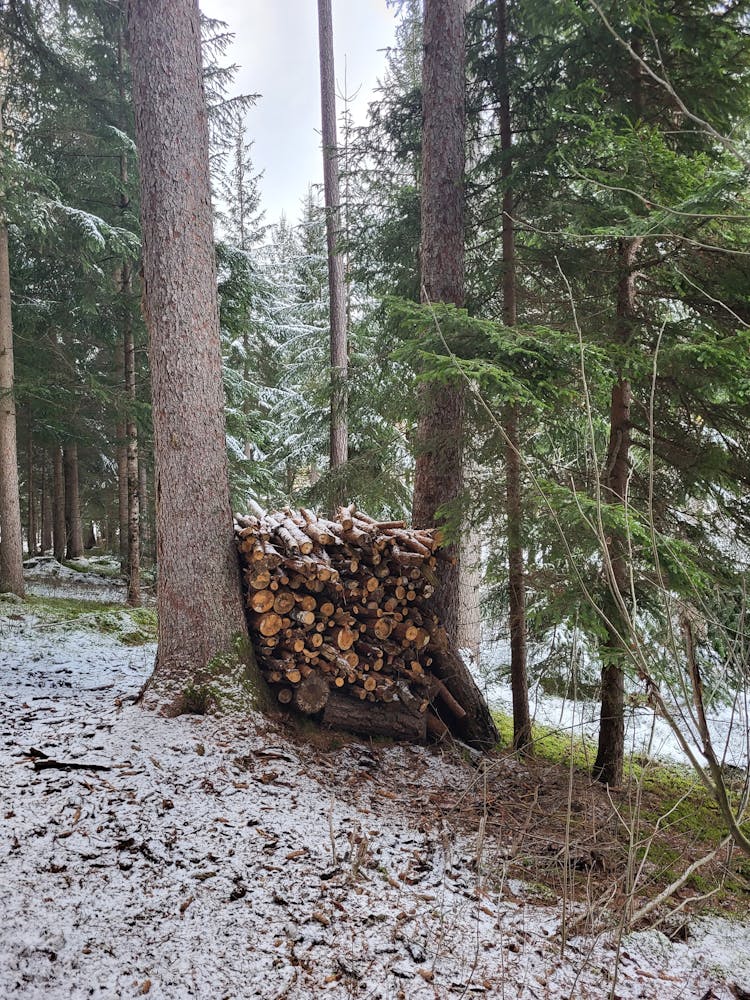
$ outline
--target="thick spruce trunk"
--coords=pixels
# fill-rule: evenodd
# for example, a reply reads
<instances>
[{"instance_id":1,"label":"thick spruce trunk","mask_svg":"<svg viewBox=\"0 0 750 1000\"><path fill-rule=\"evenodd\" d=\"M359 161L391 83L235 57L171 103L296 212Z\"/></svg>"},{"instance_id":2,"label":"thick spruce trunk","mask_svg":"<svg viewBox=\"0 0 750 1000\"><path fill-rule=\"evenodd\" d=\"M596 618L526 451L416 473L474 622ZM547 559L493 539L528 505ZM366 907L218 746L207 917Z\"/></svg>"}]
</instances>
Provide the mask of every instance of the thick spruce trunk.
<instances>
[{"instance_id":1,"label":"thick spruce trunk","mask_svg":"<svg viewBox=\"0 0 750 1000\"><path fill-rule=\"evenodd\" d=\"M464 0L426 0L424 9L423 114L421 224L421 294L422 302L464 305L464 276L465 57ZM464 389L459 383L434 386L424 383L419 392L419 418L412 519L415 527L434 527L439 507L459 501L463 488ZM486 748L497 742L497 733L487 706L467 667L457 656L442 680L468 712L463 731L465 740ZM459 546L453 544L440 562L435 604L451 645L457 644L460 613Z\"/></svg>"},{"instance_id":2,"label":"thick spruce trunk","mask_svg":"<svg viewBox=\"0 0 750 1000\"><path fill-rule=\"evenodd\" d=\"M423 108L421 226L421 295L423 302L464 305L464 267L465 65L464 7L460 0L425 0L424 11ZM459 384L431 385L425 382L419 390L419 418L413 504L413 522L416 527L434 527L438 508L459 500L463 486L464 388ZM441 561L439 584L435 600L451 641L458 640L460 582L458 545L449 550L450 559Z\"/></svg>"},{"instance_id":3,"label":"thick spruce trunk","mask_svg":"<svg viewBox=\"0 0 750 1000\"><path fill-rule=\"evenodd\" d=\"M66 540L66 555L68 559L75 559L81 557L84 553L80 503L78 449L76 442L71 442L63 447L63 464L65 488L65 518Z\"/></svg>"},{"instance_id":4,"label":"thick spruce trunk","mask_svg":"<svg viewBox=\"0 0 750 1000\"><path fill-rule=\"evenodd\" d=\"M52 451L53 469L53 554L58 561L62 561L65 557L66 547L66 513L64 472L62 452L60 446L55 446Z\"/></svg>"},{"instance_id":5,"label":"thick spruce trunk","mask_svg":"<svg viewBox=\"0 0 750 1000\"><path fill-rule=\"evenodd\" d=\"M331 0L318 0L319 45L322 131L330 312L330 357L331 379L330 428L330 466L333 471L345 465L348 456L347 382L348 360L347 316L344 259L338 248L341 234L341 215L336 113L335 78ZM340 481L335 480L331 502L332 509L344 501Z\"/></svg>"},{"instance_id":6,"label":"thick spruce trunk","mask_svg":"<svg viewBox=\"0 0 750 1000\"><path fill-rule=\"evenodd\" d=\"M145 698L167 711L178 712L196 702L195 689L200 689L199 703L229 695L236 706L248 694L249 641L242 599L229 498L219 326L209 175L207 114L203 87L199 10L196 0L126 0L140 175L145 319L149 330L156 478L158 649L155 668ZM242 657L236 653L238 639L243 645Z\"/></svg>"},{"instance_id":7,"label":"thick spruce trunk","mask_svg":"<svg viewBox=\"0 0 750 1000\"><path fill-rule=\"evenodd\" d=\"M20 596L24 595L22 529L17 454L13 343L8 242L8 232L4 221L0 215L0 592L11 592ZM3 124L0 114L0 130Z\"/></svg>"},{"instance_id":8,"label":"thick spruce trunk","mask_svg":"<svg viewBox=\"0 0 750 1000\"><path fill-rule=\"evenodd\" d=\"M511 660L511 682L514 726L513 747L520 752L530 746L532 741L530 713L528 701L525 568L523 550L522 497L520 442L520 407L514 402L508 406L505 419L506 452L506 509L508 540L508 583ZM501 174L503 182L502 217L503 275L503 319L506 327L516 326L517 318L516 260L513 189L512 127L508 57L507 51L509 35L507 0L497 0L496 53L498 68L498 112L502 157Z\"/></svg>"}]
</instances>

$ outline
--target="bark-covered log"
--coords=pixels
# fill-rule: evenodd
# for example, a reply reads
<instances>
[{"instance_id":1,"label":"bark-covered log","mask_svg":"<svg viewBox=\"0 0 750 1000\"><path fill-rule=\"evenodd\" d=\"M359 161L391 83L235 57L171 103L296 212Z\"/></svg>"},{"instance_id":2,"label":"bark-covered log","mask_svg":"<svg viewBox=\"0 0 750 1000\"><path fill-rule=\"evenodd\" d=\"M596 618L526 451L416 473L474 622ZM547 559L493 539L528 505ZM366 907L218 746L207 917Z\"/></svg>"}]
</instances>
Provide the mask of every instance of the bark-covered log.
<instances>
[{"instance_id":1,"label":"bark-covered log","mask_svg":"<svg viewBox=\"0 0 750 1000\"><path fill-rule=\"evenodd\" d=\"M323 714L323 725L335 729L341 729L360 734L385 736L394 739L419 742L426 740L426 715L412 712L400 702L383 703L364 701L358 701L332 691Z\"/></svg>"}]
</instances>

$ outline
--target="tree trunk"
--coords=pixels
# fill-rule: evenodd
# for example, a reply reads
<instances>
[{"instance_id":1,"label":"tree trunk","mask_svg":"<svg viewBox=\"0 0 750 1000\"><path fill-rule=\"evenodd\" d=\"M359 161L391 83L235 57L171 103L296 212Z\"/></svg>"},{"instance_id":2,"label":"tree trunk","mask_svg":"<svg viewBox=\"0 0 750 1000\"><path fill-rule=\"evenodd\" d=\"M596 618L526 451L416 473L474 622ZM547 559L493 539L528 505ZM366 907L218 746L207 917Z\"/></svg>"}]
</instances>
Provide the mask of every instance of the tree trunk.
<instances>
[{"instance_id":1,"label":"tree trunk","mask_svg":"<svg viewBox=\"0 0 750 1000\"><path fill-rule=\"evenodd\" d=\"M130 298L132 291L132 275L130 263L124 260L119 272L123 331L123 367L124 385L127 403L125 431L126 435L125 454L127 485L127 603L131 606L140 606L140 521L137 425L135 419L136 387L135 362L135 341L130 306ZM125 66L124 26L121 19L118 34L118 82L120 102L121 128L126 130L127 104ZM120 181L119 204L120 212L124 214L129 206L128 186L129 182L127 153L123 150L120 154Z\"/></svg>"},{"instance_id":2,"label":"tree trunk","mask_svg":"<svg viewBox=\"0 0 750 1000\"><path fill-rule=\"evenodd\" d=\"M145 317L149 331L156 476L158 651L154 673L147 687L147 699L173 712L184 711L200 689L202 702L230 693L233 708L250 692L247 672L236 669L241 658L257 683L257 670L251 655L242 598L229 497L219 325L209 177L207 117L202 75L199 11L196 0L126 0L140 175ZM243 642L242 656L237 653L237 640Z\"/></svg>"},{"instance_id":3,"label":"tree trunk","mask_svg":"<svg viewBox=\"0 0 750 1000\"><path fill-rule=\"evenodd\" d=\"M458 644L459 648L470 652L475 664L480 664L481 646L481 596L482 574L481 559L482 535L476 528L472 527L465 530L460 545L460 592L459 603Z\"/></svg>"},{"instance_id":4,"label":"tree trunk","mask_svg":"<svg viewBox=\"0 0 750 1000\"><path fill-rule=\"evenodd\" d=\"M84 552L81 519L79 483L78 451L76 442L72 442L63 447L63 461L65 488L66 555L68 559L80 558Z\"/></svg>"},{"instance_id":5,"label":"tree trunk","mask_svg":"<svg viewBox=\"0 0 750 1000\"><path fill-rule=\"evenodd\" d=\"M42 458L41 509L41 549L43 554L53 550L53 512L48 461L46 451Z\"/></svg>"},{"instance_id":6,"label":"tree trunk","mask_svg":"<svg viewBox=\"0 0 750 1000\"><path fill-rule=\"evenodd\" d=\"M140 517L137 425L134 414L136 397L135 356L134 332L127 303L125 303L124 328L124 363L125 385L128 407L126 426L127 443L126 450L128 508L128 535L127 539L128 557L128 580L127 603L131 606L140 606ZM122 296L129 296L131 289L131 273L129 264L125 263L122 268Z\"/></svg>"},{"instance_id":7,"label":"tree trunk","mask_svg":"<svg viewBox=\"0 0 750 1000\"><path fill-rule=\"evenodd\" d=\"M628 599L630 589L627 539L621 532L613 531L607 545L607 556L612 571L606 574L611 598L605 602L605 609L612 626L607 628L608 638L602 649L602 685L600 723L597 755L593 770L594 776L604 784L618 785L622 782L624 759L624 680L623 659L625 652L621 639L625 630L619 603ZM631 385L620 371L611 391L610 434L603 484L603 498L608 504L624 506L628 487L629 467ZM618 241L618 260L620 275L617 291L617 315L615 338L623 345L628 343L636 316L636 294L635 261L642 242L642 238L623 238Z\"/></svg>"},{"instance_id":8,"label":"tree trunk","mask_svg":"<svg viewBox=\"0 0 750 1000\"><path fill-rule=\"evenodd\" d=\"M139 479L139 519L141 536L140 537L140 550L144 559L151 558L151 549L150 518L148 492L148 472L145 460L141 454L138 465Z\"/></svg>"},{"instance_id":9,"label":"tree trunk","mask_svg":"<svg viewBox=\"0 0 750 1000\"><path fill-rule=\"evenodd\" d=\"M66 512L63 458L60 446L55 446L53 451L53 554L58 561L62 561L65 557L66 545Z\"/></svg>"},{"instance_id":10,"label":"tree trunk","mask_svg":"<svg viewBox=\"0 0 750 1000\"><path fill-rule=\"evenodd\" d=\"M35 492L36 486L34 464L33 433L33 419L31 409L27 407L27 543L27 549L29 557L35 556L37 552L37 525Z\"/></svg>"},{"instance_id":11,"label":"tree trunk","mask_svg":"<svg viewBox=\"0 0 750 1000\"><path fill-rule=\"evenodd\" d=\"M318 9L323 152L330 309L330 355L331 377L330 432L330 468L335 471L346 463L348 456L347 395L348 358L346 293L343 256L337 249L341 231L334 60L331 0L318 0ZM345 500L341 479L333 478L331 504L332 509Z\"/></svg>"},{"instance_id":12,"label":"tree trunk","mask_svg":"<svg viewBox=\"0 0 750 1000\"><path fill-rule=\"evenodd\" d=\"M465 44L463 0L426 0L424 7L423 120L421 223L421 298L424 303L464 304L464 213ZM460 384L433 386L424 382L419 393L420 415L417 436L413 513L414 527L434 527L439 507L459 501L463 487L464 390ZM497 732L485 702L466 665L457 657L443 678L451 694L463 705L468 715L461 725L465 740L486 748L497 743ZM438 582L434 600L451 645L457 645L460 601L459 545L453 544L438 564Z\"/></svg>"},{"instance_id":13,"label":"tree trunk","mask_svg":"<svg viewBox=\"0 0 750 1000\"><path fill-rule=\"evenodd\" d=\"M460 0L426 0L424 10L423 112L421 228L421 297L423 302L464 304L464 174L465 152L464 6ZM413 504L413 522L416 527L434 527L439 507L459 501L463 485L464 388L457 384L433 386L425 382L418 392L419 418ZM453 544L448 551L449 559L442 560L435 600L451 641L457 642L459 611L459 547Z\"/></svg>"},{"instance_id":14,"label":"tree trunk","mask_svg":"<svg viewBox=\"0 0 750 1000\"><path fill-rule=\"evenodd\" d=\"M532 741L531 724L528 700L525 573L523 549L522 499L520 442L520 407L514 402L507 407L505 422L506 448L506 504L508 551L508 583L511 660L511 680L514 731L513 745L517 752L529 748ZM516 326L517 319L516 258L513 193L512 128L508 55L509 26L506 0L498 0L497 11L496 49L499 82L498 109L502 158L501 173L503 184L502 216L503 278L503 322L508 327Z\"/></svg>"},{"instance_id":15,"label":"tree trunk","mask_svg":"<svg viewBox=\"0 0 750 1000\"><path fill-rule=\"evenodd\" d=\"M13 344L8 242L8 232L4 221L0 215L0 592L10 592L24 596L22 530L17 455ZM0 131L2 128L2 118L0 114Z\"/></svg>"}]
</instances>

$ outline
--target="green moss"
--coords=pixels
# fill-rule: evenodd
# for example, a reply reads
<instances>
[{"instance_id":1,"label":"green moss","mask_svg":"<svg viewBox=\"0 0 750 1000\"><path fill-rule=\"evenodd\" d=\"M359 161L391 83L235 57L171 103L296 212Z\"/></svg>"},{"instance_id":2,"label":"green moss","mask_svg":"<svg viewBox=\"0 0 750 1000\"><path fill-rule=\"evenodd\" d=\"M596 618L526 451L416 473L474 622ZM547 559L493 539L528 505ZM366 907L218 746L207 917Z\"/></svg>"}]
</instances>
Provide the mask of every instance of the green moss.
<instances>
[{"instance_id":1,"label":"green moss","mask_svg":"<svg viewBox=\"0 0 750 1000\"><path fill-rule=\"evenodd\" d=\"M122 605L65 598L39 597L30 596L26 602L27 606L41 617L56 624L65 623L75 624L76 627L114 636L126 645L134 646L156 641L157 633L157 621L155 608L129 608Z\"/></svg>"}]
</instances>

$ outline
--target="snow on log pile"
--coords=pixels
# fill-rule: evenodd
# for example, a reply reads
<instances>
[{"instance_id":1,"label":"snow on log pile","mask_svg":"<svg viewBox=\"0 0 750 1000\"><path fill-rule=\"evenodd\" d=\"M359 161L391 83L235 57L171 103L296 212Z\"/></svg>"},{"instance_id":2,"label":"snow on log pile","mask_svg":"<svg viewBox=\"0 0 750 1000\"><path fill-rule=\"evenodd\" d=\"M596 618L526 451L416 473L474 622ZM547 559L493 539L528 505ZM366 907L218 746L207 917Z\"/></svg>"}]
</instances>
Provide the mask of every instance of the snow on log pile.
<instances>
[{"instance_id":1,"label":"snow on log pile","mask_svg":"<svg viewBox=\"0 0 750 1000\"><path fill-rule=\"evenodd\" d=\"M279 701L309 715L321 713L324 726L411 740L425 740L428 734L441 739L468 715L441 678L452 671L457 654L449 648L446 635L429 605L436 583L439 533L432 530L408 530L403 522L377 521L350 506L338 510L335 519L327 520L306 509L237 517L235 526L242 567L251 633L261 670Z\"/></svg>"}]
</instances>

